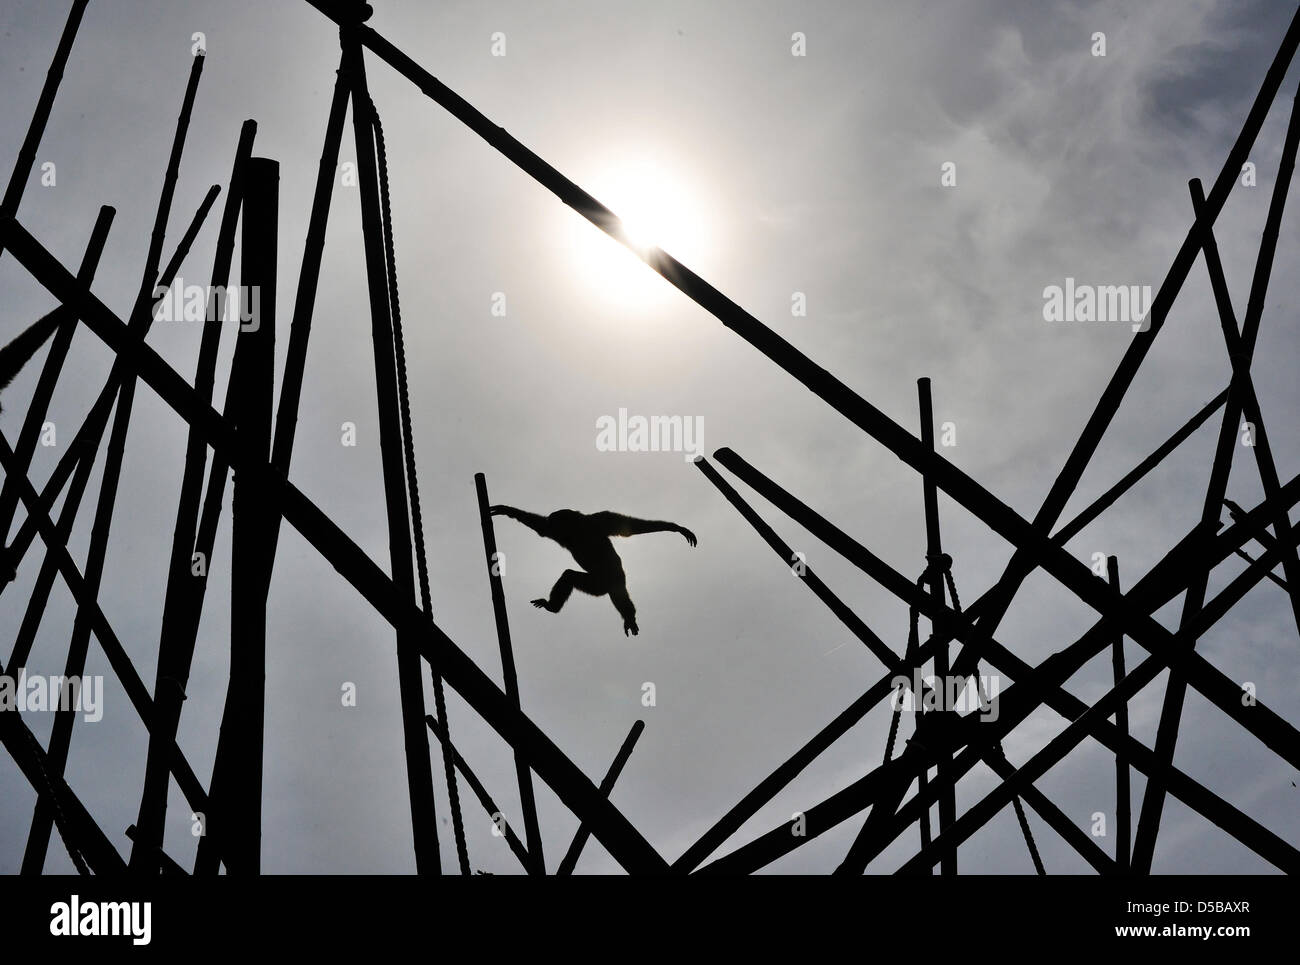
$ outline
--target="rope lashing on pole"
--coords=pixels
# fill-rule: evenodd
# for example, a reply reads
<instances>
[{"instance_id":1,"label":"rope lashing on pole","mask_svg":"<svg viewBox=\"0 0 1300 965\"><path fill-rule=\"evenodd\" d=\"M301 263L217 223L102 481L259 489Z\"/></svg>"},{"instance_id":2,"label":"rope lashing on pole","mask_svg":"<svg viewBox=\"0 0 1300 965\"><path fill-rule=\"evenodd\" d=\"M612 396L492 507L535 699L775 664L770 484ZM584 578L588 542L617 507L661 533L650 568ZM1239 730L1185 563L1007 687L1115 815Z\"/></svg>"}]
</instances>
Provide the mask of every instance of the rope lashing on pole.
<instances>
[{"instance_id":1,"label":"rope lashing on pole","mask_svg":"<svg viewBox=\"0 0 1300 965\"><path fill-rule=\"evenodd\" d=\"M925 584L935 572L942 574L952 599L953 608L958 614L962 610L952 571L952 557L946 553L926 556L927 566L916 581L917 589L923 589ZM1019 795L1014 795L1012 801L1021 829L1037 873L1044 876L1046 872ZM905 685L900 685L896 693L894 710L891 719L883 762L888 763L893 757L902 710ZM910 664L919 646L919 611L913 604L909 609L909 632L904 662ZM983 690L976 663L974 682L981 706L987 706L990 702ZM1005 760L1005 753L999 740L993 751ZM946 690L946 682L936 682L940 690Z\"/></svg>"}]
</instances>

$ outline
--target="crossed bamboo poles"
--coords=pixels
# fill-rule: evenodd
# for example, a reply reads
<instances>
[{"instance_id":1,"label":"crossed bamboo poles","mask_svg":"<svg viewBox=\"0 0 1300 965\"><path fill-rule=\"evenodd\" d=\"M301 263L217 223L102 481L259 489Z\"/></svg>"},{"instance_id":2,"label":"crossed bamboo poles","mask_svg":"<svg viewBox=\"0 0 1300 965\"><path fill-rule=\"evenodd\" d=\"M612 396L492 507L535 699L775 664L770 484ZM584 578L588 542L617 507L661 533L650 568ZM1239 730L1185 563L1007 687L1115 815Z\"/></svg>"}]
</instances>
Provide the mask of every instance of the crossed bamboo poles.
<instances>
[{"instance_id":1,"label":"crossed bamboo poles","mask_svg":"<svg viewBox=\"0 0 1300 965\"><path fill-rule=\"evenodd\" d=\"M258 871L260 833L260 729L235 722L232 709L260 711L259 650L239 652L209 794L186 764L174 740L206 580L184 580L194 550L209 552L227 472L235 471L237 548L255 567L231 600L239 616L231 621L257 640L281 518L293 525L395 628L417 869L440 871L427 732L442 744L450 802L458 824L456 772L491 813L500 813L453 743L446 720L426 714L417 681L421 657L514 747L526 842L506 823L506 841L532 873L546 871L530 780L534 772L580 817L580 830L558 871L571 872L587 833L595 836L627 871L755 871L829 828L870 809L839 870L857 874L893 840L916 823L924 833L905 871L957 871L957 847L1009 802L1023 801L1100 873L1149 873L1164 795L1173 794L1277 867L1300 868L1300 852L1171 765L1183 694L1190 685L1279 755L1300 767L1300 733L1263 704L1242 705L1240 687L1195 653L1194 643L1252 587L1281 566L1299 627L1300 605L1291 589L1300 573L1288 510L1300 498L1300 478L1283 485L1278 477L1249 373L1300 129L1293 113L1241 328L1234 318L1211 229L1250 150L1300 40L1300 14L1290 27L1208 197L1192 184L1195 219L1149 312L1032 522L1020 516L934 451L928 380L922 380L920 436L914 436L679 262L657 249L641 255L654 270L922 475L929 556L940 558L937 494L940 489L1014 545L1003 577L964 612L947 603L938 569L927 572L928 587L902 576L741 458L725 448L717 462L931 621L931 638L901 658L808 570L803 580L890 671L934 664L935 670L966 679L981 659L1015 682L1002 696L996 722L964 718L952 728L946 744L919 742L805 812L807 834L797 838L784 825L704 865L747 819L890 691L890 673L717 821L670 866L608 800L615 779L642 728L635 726L601 787L595 787L521 710L483 480L476 480L504 669L505 691L496 687L416 602L410 540L422 539L404 477L413 478L409 417L401 417L400 314L378 120L367 97L363 50L401 74L569 206L622 242L615 215L363 23L368 8L348 1L307 0L339 25L342 59L332 98L273 429L268 334L260 341L240 335L223 415L211 406L219 325L206 325L193 387L143 343L149 320L140 298L125 324L88 290L112 211L103 210L75 278L16 219L22 190L87 0L76 0L0 211L0 243L59 301L67 323L49 357L16 450L0 439L0 519L7 530L18 501L29 517L7 551L15 566L38 534L48 549L38 588L61 574L79 604L70 668L93 631L151 735L141 814L130 835L130 870L147 873L180 869L162 850L166 789L172 777L210 821L194 871L211 872L223 861L231 872ZM390 578L287 479L334 171L348 102L353 104L393 573ZM102 486L91 555L84 573L65 545L77 502L56 524L49 511L68 478L78 501L115 401L110 465L120 465L136 379L143 380L190 425L157 676L152 698L96 604L116 477ZM1055 528L1199 253L1204 252L1233 370L1229 386L1071 523ZM1127 592L1120 592L1116 564L1107 583L1062 547L1222 408L1221 434L1200 523ZM1032 784L1084 738L1091 736L1116 753L1117 779L1136 767L1149 779L1131 853L1127 834L1109 857ZM37 871L54 821L70 850L99 873L121 870L126 864L62 778L65 737L46 753L14 713L0 714L0 738L39 791L25 870ZM45 488L39 494L26 477L33 437L62 363L67 341L79 320L117 354L109 383ZM1099 614L1084 636L1033 668L994 638L1001 619L1026 576L1041 567ZM252 122L243 131L227 193L213 283L228 277L236 215L274 225L273 162L251 157ZM1233 439L1243 412L1263 442L1255 452L1266 499L1218 533ZM1040 705L1050 707L1071 723L1017 769L1001 754L999 740ZM1127 734L1126 702L1165 669L1171 670L1156 747L1150 750ZM1077 668L1108 647L1118 654L1114 688L1090 707L1062 688ZM156 227L140 289L169 283L217 194L212 190L168 268L159 273L161 229ZM1003 782L958 818L953 786L978 760L990 764ZM1206 575L1254 538L1265 549L1223 592L1204 601ZM155 224L165 224L202 56L195 58ZM788 562L788 547L706 460L698 468ZM1187 592L1178 631L1169 632L1150 615L1178 593ZM243 266L263 284L275 287L273 247ZM1121 640L1126 635L1152 655L1126 673ZM34 596L18 644L29 641L45 604ZM929 837L929 806L939 804L938 836ZM456 835L461 873L469 872L462 835ZM213 452L205 495L202 480L207 448Z\"/></svg>"}]
</instances>

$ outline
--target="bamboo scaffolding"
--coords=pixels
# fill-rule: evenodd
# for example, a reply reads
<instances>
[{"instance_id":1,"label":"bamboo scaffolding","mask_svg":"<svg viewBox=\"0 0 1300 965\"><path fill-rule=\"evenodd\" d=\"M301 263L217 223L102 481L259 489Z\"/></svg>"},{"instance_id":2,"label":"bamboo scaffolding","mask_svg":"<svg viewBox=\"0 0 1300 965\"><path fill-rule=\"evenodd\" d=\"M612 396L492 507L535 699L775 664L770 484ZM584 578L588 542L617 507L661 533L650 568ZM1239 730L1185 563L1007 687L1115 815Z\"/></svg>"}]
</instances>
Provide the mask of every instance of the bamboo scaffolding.
<instances>
[{"instance_id":1,"label":"bamboo scaffolding","mask_svg":"<svg viewBox=\"0 0 1300 965\"><path fill-rule=\"evenodd\" d=\"M869 700L858 701L808 748L747 796L674 864L674 870L690 870L719 846L802 769L859 720L880 698L881 682L866 693ZM1058 807L1035 789L1025 797L1050 826L1061 832L1070 844L1095 867L1105 868L1114 865L1086 835L1073 833L1078 830ZM717 471L703 458L695 464L717 489L764 538L784 561L792 558L789 547ZM914 669L921 666L938 645L936 641L929 649L921 648L915 661L909 662L896 659L888 665L893 675L908 678ZM1005 758L990 751L983 761L997 772L1005 766ZM812 588L815 584L811 568L807 568L803 578ZM926 704L925 695L918 695L921 705ZM930 839L927 833L922 836L923 844ZM893 677L887 679L892 686Z\"/></svg>"},{"instance_id":2,"label":"bamboo scaffolding","mask_svg":"<svg viewBox=\"0 0 1300 965\"><path fill-rule=\"evenodd\" d=\"M210 551L202 556L201 572L193 572L200 493L208 451L192 425L189 430L173 537L164 602L155 687L160 731L151 736L131 857L133 871L152 871L162 851L167 800L168 778L162 751L166 743L175 739L193 659L211 559ZM227 302L224 294L228 286L238 219L244 195L244 178L256 131L256 123L246 120L241 129L215 249L212 283L194 380L195 391L203 401L210 402L214 387L216 362ZM206 839L211 829L204 827Z\"/></svg>"},{"instance_id":3,"label":"bamboo scaffolding","mask_svg":"<svg viewBox=\"0 0 1300 965\"><path fill-rule=\"evenodd\" d=\"M37 525L39 534L55 559L59 572L80 608L88 611L92 630L133 707L146 729L152 729L154 714L153 702L121 643L98 604L89 593L83 577L48 514L37 505L38 498L28 478L14 471L14 455L4 436L0 432L0 467L8 476L18 481L20 499ZM197 810L207 809L207 796L178 746L173 741L169 766L188 802Z\"/></svg>"},{"instance_id":4,"label":"bamboo scaffolding","mask_svg":"<svg viewBox=\"0 0 1300 965\"><path fill-rule=\"evenodd\" d=\"M83 574L88 595L97 598L106 563L110 530L125 452L136 381L131 379L123 383L119 392L107 448L105 465L92 525L87 561ZM142 327L148 326L140 318L151 318L154 287L160 265L167 221L170 214L182 154L204 61L203 54L193 58L159 198L144 270L132 315ZM29 835L23 865L34 874L43 867L52 823L52 815L38 806ZM88 653L91 624L78 607L74 623L65 672L66 677L81 676ZM56 715L49 748L49 759L57 773L62 774L67 759L75 713L61 711ZM197 220L202 221L216 196L215 190L210 190Z\"/></svg>"},{"instance_id":5,"label":"bamboo scaffolding","mask_svg":"<svg viewBox=\"0 0 1300 965\"><path fill-rule=\"evenodd\" d=\"M440 742L462 873L470 873L455 788L459 772L494 819L501 813L450 739L443 679L512 747L526 843L506 824L506 842L529 873L546 873L532 772L577 816L578 830L556 873L571 874L589 833L630 873L757 871L848 819L862 823L838 871L857 874L915 824L922 846L899 871L956 874L958 848L1012 802L1038 872L1044 872L1020 799L1100 874L1150 874L1165 795L1172 795L1280 870L1300 872L1300 850L1172 765L1186 689L1190 686L1287 764L1300 767L1300 731L1263 703L1242 704L1239 685L1196 651L1196 642L1265 578L1284 588L1300 631L1300 538L1288 515L1300 496L1300 476L1282 484L1250 371L1300 131L1297 91L1243 321L1238 330L1213 230L1300 44L1300 12L1293 18L1209 193L1191 182L1194 218L1147 312L1148 328L1135 334L1035 515L1025 518L936 451L929 380L917 381L922 430L915 436L688 268L658 249L636 250L613 213L363 23L371 8L349 0L307 0L340 25L340 59L318 168L278 407L272 434L276 195L269 162L251 158L252 122L242 130L212 269L214 286L228 279L236 221L246 196L243 283L271 289L258 332L239 337L223 414L212 407L220 324L205 325L192 387L146 344L154 283L170 286L219 189L210 191L171 262L160 272L162 242L203 57L195 57L163 183L139 291L124 323L89 291L112 210L104 208L75 277L22 227L17 211L87 0L75 0L0 208L0 246L61 303L47 318L61 321L14 450L0 434L0 535L8 533L19 504L28 514L0 561L17 567L38 536L46 550L9 662L27 659L57 576L67 584L78 606L65 670L79 673L93 632L150 737L138 822L129 829L132 872L185 874L162 848L171 775L194 809L215 820L199 843L195 874L258 872L267 601L281 521L287 521L395 631L416 869L441 872L427 727ZM363 51L368 49L552 194L642 257L650 267L921 476L926 524L926 573L913 582L726 448L715 459L841 557L931 623L929 638L900 657L809 569L802 582L889 671L730 808L670 867L609 798L644 724L637 722L597 788L522 710L485 478L475 477L503 674L500 689L434 622L424 553L381 129L369 98ZM349 101L357 156L391 576L288 480L335 171ZM137 380L148 386L186 423L188 438L172 545L154 694L147 691L97 601ZM1200 253L1204 253L1232 372L1229 385L1069 523L1057 526ZM1012 681L997 697L998 715L926 713L903 752L802 812L803 835L783 824L702 864L800 773L895 689L895 677L931 662L938 677L968 678L982 661ZM1199 522L1123 593L1114 556L1104 585L1064 547L1221 410L1219 434ZM202 789L175 741L207 584L187 571L194 552L210 566L228 475L234 470L231 678L210 794ZM63 779L73 716L61 711L46 754L15 713L0 713L0 738L38 793L23 871L41 871L54 819L78 870L117 874L128 868ZM107 382L39 494L29 477L36 439L76 329L83 324L115 354ZM1116 843L1113 858L1032 783L1089 737L1116 755ZM1039 569L1096 613L1089 629L1033 667L997 641L999 627L1028 575ZM1008 542L1013 553L998 579L963 612L947 572L937 515L940 490ZM1225 496L1238 423L1243 415L1255 425L1255 457L1265 498L1247 512ZM1065 727L1017 768L1001 753L1001 740L1041 708L1064 717ZM107 456L84 569L66 547L112 414ZM1129 735L1128 702L1169 671L1154 749ZM791 548L706 460L697 467L775 552L789 561ZM1114 684L1089 705L1064 689L1085 665L1110 648ZM956 784L981 761L1000 779L996 787L958 817ZM1207 601L1209 573L1232 554L1248 566ZM1148 779L1134 836L1129 799L1132 768ZM1153 615L1183 593L1179 629L1170 632ZM425 715L420 660L429 663L438 714ZM1125 636L1148 654L1126 671ZM1253 538L1264 550L1253 560L1242 547ZM938 806L938 835L930 839L930 809ZM1233 516L1226 530L1218 520L1222 504ZM67 487L56 524L52 508Z\"/></svg>"},{"instance_id":6,"label":"bamboo scaffolding","mask_svg":"<svg viewBox=\"0 0 1300 965\"><path fill-rule=\"evenodd\" d=\"M64 486L83 460L94 461L115 399L126 378L127 368L116 357L108 378L79 428L40 493L40 504L43 510L50 512ZM209 189L167 265L158 277L157 287L169 289L220 191L219 185ZM6 561L15 568L19 565L36 537L35 523L28 517L6 550ZM136 314L133 335L143 339L152 324L152 313ZM7 531L13 512L4 520L0 530ZM0 583L0 592L6 584Z\"/></svg>"},{"instance_id":7,"label":"bamboo scaffolding","mask_svg":"<svg viewBox=\"0 0 1300 965\"><path fill-rule=\"evenodd\" d=\"M410 644L426 657L436 648L444 678L511 745L524 747L532 768L580 818L591 824L593 834L627 870L659 874L668 868L663 859L555 744L503 694L445 633L410 601L398 596L393 583L344 532L292 483L277 476L271 466L244 465L245 472L266 474L282 484L267 490L278 494L282 515L390 625L420 629ZM182 418L201 427L206 443L228 460L236 456L233 428L223 416L200 402L192 387L146 344L128 335L126 325L90 291L83 286L14 218L0 219L0 235L21 265L55 297L76 307L87 327L117 353L122 362ZM29 505L36 505L38 496L31 490Z\"/></svg>"},{"instance_id":8,"label":"bamboo scaffolding","mask_svg":"<svg viewBox=\"0 0 1300 965\"><path fill-rule=\"evenodd\" d=\"M1206 261L1214 284L1215 299L1232 368L1232 376L1202 510L1202 526L1216 528L1234 454L1244 397L1251 392L1248 374L1256 344L1279 232L1300 137L1300 88L1292 102L1277 180L1272 194L1253 275L1246 313L1238 334L1209 225L1205 230ZM1137 874L1150 874L1165 794L1159 779L1148 783L1144 792L1135 834L1132 861ZM1166 687L1155 742L1156 754L1172 762L1187 685L1179 673L1171 671ZM1179 629L1194 619L1203 602L1210 568L1200 568L1184 599ZM1277 475L1266 472L1271 463L1260 458L1258 465L1270 499L1277 497ZM1290 527L1284 509L1274 522L1276 536L1282 541ZM1194 209L1204 211L1196 185L1191 187ZM1290 597L1297 625L1300 630L1300 600ZM1290 576L1300 567L1292 566L1282 557ZM1187 648L1195 648L1196 636L1186 640Z\"/></svg>"},{"instance_id":9,"label":"bamboo scaffolding","mask_svg":"<svg viewBox=\"0 0 1300 965\"><path fill-rule=\"evenodd\" d=\"M1193 223L1148 311L1149 329L1136 335L1033 523L1024 521L972 479L932 452L926 453L917 440L880 411L693 272L659 249L639 252L623 234L618 217L487 118L364 23L354 27L359 41L571 208L622 243L632 248L650 267L917 471L934 475L936 485L1016 546L986 619L994 630L1022 581L1035 566L1045 566L1041 545L1062 511L1151 346L1200 249L1204 228L1213 224L1232 189L1300 43L1300 13L1296 13L1215 183L1202 216ZM339 24L350 23L357 17L355 8L330 0L306 0ZM954 674L969 675L968 662L961 653L952 667ZM1059 580L1060 572L1046 567Z\"/></svg>"},{"instance_id":10,"label":"bamboo scaffolding","mask_svg":"<svg viewBox=\"0 0 1300 965\"><path fill-rule=\"evenodd\" d=\"M62 318L45 359L15 446L18 468L23 472L29 471L45 418L77 325L70 311L62 306L50 314ZM92 283L116 210L109 206L102 206L99 212L77 275L79 281L88 286ZM18 500L14 489L7 477L0 489L0 541L6 541Z\"/></svg>"},{"instance_id":11,"label":"bamboo scaffolding","mask_svg":"<svg viewBox=\"0 0 1300 965\"><path fill-rule=\"evenodd\" d=\"M1095 608L1102 618L1094 626L1124 631L1159 661L1188 675L1190 684L1274 751L1294 762L1300 762L1300 731L1270 710L1260 713L1262 702L1247 708L1240 701L1240 687L1194 651L1187 652L1176 642L1182 638L1168 631L1150 616L1158 607L1133 606L1132 595L1086 586L1086 581L1101 584L1093 575L1076 580L1072 567L1061 567L1062 583ZM950 627L970 627L967 617L949 610L935 611L926 597L892 571L878 558L810 510L727 448L714 453L717 460L858 566L866 569L876 580L912 604L923 602ZM1197 542L1216 547L1223 544L1200 536L1203 527L1194 530L1162 563L1167 565L1171 556L1190 563ZM963 652L974 661L979 656L969 648L972 640L991 647L982 619L969 631ZM1300 494L1300 475L1283 487L1280 505L1292 505ZM1208 551L1196 562L1216 564L1232 549ZM1082 563L1071 561L1090 574ZM965 672L954 666L954 675ZM1258 519L1252 517L1252 526L1258 525Z\"/></svg>"}]
</instances>

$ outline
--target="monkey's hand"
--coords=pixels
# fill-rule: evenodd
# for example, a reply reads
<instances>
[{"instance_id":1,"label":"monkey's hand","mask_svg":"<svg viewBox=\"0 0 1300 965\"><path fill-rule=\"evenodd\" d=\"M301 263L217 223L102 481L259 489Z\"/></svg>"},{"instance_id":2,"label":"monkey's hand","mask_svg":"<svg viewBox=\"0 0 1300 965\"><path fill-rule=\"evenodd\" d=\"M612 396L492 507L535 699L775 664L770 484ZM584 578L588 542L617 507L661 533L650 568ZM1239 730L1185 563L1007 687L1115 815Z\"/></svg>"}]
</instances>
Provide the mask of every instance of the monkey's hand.
<instances>
[{"instance_id":1,"label":"monkey's hand","mask_svg":"<svg viewBox=\"0 0 1300 965\"><path fill-rule=\"evenodd\" d=\"M624 624L624 628L625 636L632 635L638 635L639 629L634 619L625 619Z\"/></svg>"},{"instance_id":2,"label":"monkey's hand","mask_svg":"<svg viewBox=\"0 0 1300 965\"><path fill-rule=\"evenodd\" d=\"M684 537L691 547L695 547L697 544L697 539L694 533L685 527L680 527L679 531Z\"/></svg>"},{"instance_id":3,"label":"monkey's hand","mask_svg":"<svg viewBox=\"0 0 1300 965\"><path fill-rule=\"evenodd\" d=\"M513 517L517 511L512 507L502 504L489 506L489 515L492 516L504 515L509 517Z\"/></svg>"}]
</instances>

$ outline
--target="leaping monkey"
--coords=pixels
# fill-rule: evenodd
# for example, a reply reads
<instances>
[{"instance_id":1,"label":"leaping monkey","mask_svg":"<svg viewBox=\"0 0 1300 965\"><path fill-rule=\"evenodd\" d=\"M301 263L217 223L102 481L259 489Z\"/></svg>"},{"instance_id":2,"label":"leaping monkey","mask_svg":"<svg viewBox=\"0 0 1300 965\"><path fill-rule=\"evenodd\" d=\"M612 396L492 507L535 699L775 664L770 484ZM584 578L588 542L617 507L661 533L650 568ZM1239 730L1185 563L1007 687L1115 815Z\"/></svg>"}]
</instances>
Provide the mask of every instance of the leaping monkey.
<instances>
[{"instance_id":1,"label":"leaping monkey","mask_svg":"<svg viewBox=\"0 0 1300 965\"><path fill-rule=\"evenodd\" d=\"M541 536L555 541L568 550L582 570L567 569L563 572L547 598L532 599L533 606L555 613L559 611L575 589L594 596L608 595L623 619L625 636L638 634L634 605L628 595L622 562L610 540L612 536L624 537L653 532L675 532L681 534L693 548L698 540L690 530L672 522L644 520L608 511L586 514L573 510L559 510L543 516L504 505L490 506L490 514L507 516L529 527Z\"/></svg>"}]
</instances>

